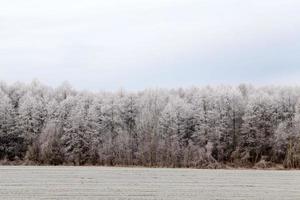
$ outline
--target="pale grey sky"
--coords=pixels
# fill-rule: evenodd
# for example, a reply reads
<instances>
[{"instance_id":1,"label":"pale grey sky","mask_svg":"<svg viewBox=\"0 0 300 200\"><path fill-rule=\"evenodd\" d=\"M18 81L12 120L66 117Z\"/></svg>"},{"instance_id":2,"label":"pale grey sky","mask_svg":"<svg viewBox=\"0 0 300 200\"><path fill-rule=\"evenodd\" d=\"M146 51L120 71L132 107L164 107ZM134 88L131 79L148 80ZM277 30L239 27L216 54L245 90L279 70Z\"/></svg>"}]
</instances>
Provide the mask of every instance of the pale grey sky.
<instances>
[{"instance_id":1,"label":"pale grey sky","mask_svg":"<svg viewBox=\"0 0 300 200\"><path fill-rule=\"evenodd\" d=\"M25 0L0 0L0 80L11 83L17 81L29 82L37 77L41 82L57 87L63 81L69 81L75 88L95 90L113 90L121 87L132 90L153 87L173 87L214 84L237 84L243 82L257 84L300 84L300 0L253 0L249 1L233 0L98 0Z\"/></svg>"}]
</instances>

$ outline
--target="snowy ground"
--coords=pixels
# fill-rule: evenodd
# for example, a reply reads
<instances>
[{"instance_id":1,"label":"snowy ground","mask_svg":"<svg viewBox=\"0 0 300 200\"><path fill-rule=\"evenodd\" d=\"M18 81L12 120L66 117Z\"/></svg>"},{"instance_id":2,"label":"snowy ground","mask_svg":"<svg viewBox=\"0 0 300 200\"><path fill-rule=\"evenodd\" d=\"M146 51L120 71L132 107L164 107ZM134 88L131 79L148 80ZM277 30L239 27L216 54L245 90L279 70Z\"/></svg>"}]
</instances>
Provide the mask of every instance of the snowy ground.
<instances>
[{"instance_id":1,"label":"snowy ground","mask_svg":"<svg viewBox=\"0 0 300 200\"><path fill-rule=\"evenodd\" d=\"M167 199L171 200L198 199L231 199L267 199L276 200L291 199L300 200L300 171L266 171L244 170L207 170L185 169L163 169L129 168L91 167L52 167L0 166L0 199L101 199L105 200L118 199Z\"/></svg>"}]
</instances>

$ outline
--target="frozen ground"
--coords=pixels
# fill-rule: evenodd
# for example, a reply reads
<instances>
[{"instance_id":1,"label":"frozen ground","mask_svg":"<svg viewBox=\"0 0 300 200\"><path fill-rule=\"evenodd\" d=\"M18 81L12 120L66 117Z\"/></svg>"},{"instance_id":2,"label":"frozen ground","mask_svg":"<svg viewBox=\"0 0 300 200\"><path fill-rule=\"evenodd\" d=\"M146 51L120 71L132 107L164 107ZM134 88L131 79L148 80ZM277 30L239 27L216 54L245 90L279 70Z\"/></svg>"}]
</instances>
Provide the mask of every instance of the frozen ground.
<instances>
[{"instance_id":1,"label":"frozen ground","mask_svg":"<svg viewBox=\"0 0 300 200\"><path fill-rule=\"evenodd\" d=\"M289 199L300 200L300 171L266 171L244 170L207 170L185 169L163 169L129 168L91 167L52 167L0 166L0 199L101 199L105 200L118 199L137 199L141 200L166 199L170 200L199 199L207 200L210 199L226 199L230 200L235 199L263 199L280 200Z\"/></svg>"}]
</instances>

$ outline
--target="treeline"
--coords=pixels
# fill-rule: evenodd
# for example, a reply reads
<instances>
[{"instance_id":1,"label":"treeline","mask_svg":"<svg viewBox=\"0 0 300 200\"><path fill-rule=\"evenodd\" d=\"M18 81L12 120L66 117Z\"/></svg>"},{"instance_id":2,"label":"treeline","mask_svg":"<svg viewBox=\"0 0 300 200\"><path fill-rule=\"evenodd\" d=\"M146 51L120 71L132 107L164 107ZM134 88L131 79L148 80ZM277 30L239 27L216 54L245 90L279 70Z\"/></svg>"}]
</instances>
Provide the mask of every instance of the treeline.
<instances>
[{"instance_id":1,"label":"treeline","mask_svg":"<svg viewBox=\"0 0 300 200\"><path fill-rule=\"evenodd\" d=\"M17 83L10 85L0 82L0 160L4 163L19 163L61 165L132 165L162 167L178 167L215 168L227 165L238 167L251 167L259 165L266 167L270 167L276 164L281 164L288 168L300 168L300 87L254 87L250 85L240 85L236 87L225 86L167 90L163 89L155 89L136 92L125 92L121 90L113 93L107 92L94 93L83 91L76 91L66 83L55 89L35 81L30 84Z\"/></svg>"}]
</instances>

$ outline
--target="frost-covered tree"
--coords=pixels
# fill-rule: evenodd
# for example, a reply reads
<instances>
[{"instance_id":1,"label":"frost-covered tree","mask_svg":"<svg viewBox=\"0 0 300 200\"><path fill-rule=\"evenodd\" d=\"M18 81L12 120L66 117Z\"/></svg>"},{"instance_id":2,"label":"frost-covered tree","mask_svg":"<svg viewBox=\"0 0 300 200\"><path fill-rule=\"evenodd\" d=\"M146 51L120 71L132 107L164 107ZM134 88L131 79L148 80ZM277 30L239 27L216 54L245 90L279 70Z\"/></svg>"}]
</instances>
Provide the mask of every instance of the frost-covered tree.
<instances>
[{"instance_id":1,"label":"frost-covered tree","mask_svg":"<svg viewBox=\"0 0 300 200\"><path fill-rule=\"evenodd\" d=\"M136 121L138 113L137 97L134 95L130 94L123 96L120 100L120 104L119 109L121 124L123 137L127 137L127 139L123 139L128 143L124 145L126 145L129 152L127 152L128 162L129 164L133 164L136 159L136 154L138 147L138 136L137 132Z\"/></svg>"},{"instance_id":2,"label":"frost-covered tree","mask_svg":"<svg viewBox=\"0 0 300 200\"><path fill-rule=\"evenodd\" d=\"M283 162L285 166L291 168L300 167L300 104L298 103L297 102L295 117L291 118L286 118L286 120L280 123L276 130L274 140L274 146L275 158L277 162Z\"/></svg>"},{"instance_id":3,"label":"frost-covered tree","mask_svg":"<svg viewBox=\"0 0 300 200\"><path fill-rule=\"evenodd\" d=\"M52 121L48 121L39 138L38 142L40 146L40 162L47 164L56 165L63 164L65 159L64 150L61 138L62 136L62 129L60 125L56 122Z\"/></svg>"},{"instance_id":4,"label":"frost-covered tree","mask_svg":"<svg viewBox=\"0 0 300 200\"><path fill-rule=\"evenodd\" d=\"M139 164L153 166L157 166L160 162L159 158L160 152L158 151L160 140L159 125L160 117L165 106L166 106L168 97L164 90L147 90L140 93L139 104L139 112L137 118L137 131L139 136L138 139L138 150Z\"/></svg>"},{"instance_id":5,"label":"frost-covered tree","mask_svg":"<svg viewBox=\"0 0 300 200\"><path fill-rule=\"evenodd\" d=\"M256 93L250 96L243 118L244 122L242 127L240 141L240 146L242 153L242 159L246 161L247 160L254 163L259 161L262 156L269 156L272 149L272 138L273 138L276 125L275 123L276 121L276 107L274 107L274 99L268 94L261 91L257 91Z\"/></svg>"},{"instance_id":6,"label":"frost-covered tree","mask_svg":"<svg viewBox=\"0 0 300 200\"><path fill-rule=\"evenodd\" d=\"M101 153L101 158L105 164L113 165L116 164L117 156L118 158L117 138L120 132L121 128L121 121L119 111L119 99L116 98L118 97L111 94L106 95L103 100L104 102L102 109L101 119L102 127L103 138L105 141L102 146Z\"/></svg>"},{"instance_id":7,"label":"frost-covered tree","mask_svg":"<svg viewBox=\"0 0 300 200\"><path fill-rule=\"evenodd\" d=\"M243 84L236 87L227 86L209 87L197 87L185 89L167 89L146 90L138 92L105 92L93 93L75 91L67 82L54 89L41 84L37 80L29 84L18 83L11 85L0 82L0 159L5 159L10 161L19 160L24 162L46 164L69 164L80 165L87 164L110 165L130 165L184 167L219 167L225 164L231 165L250 166L262 161L278 163L290 168L300 167L300 143L299 139L300 121L300 87L255 87Z\"/></svg>"},{"instance_id":8,"label":"frost-covered tree","mask_svg":"<svg viewBox=\"0 0 300 200\"><path fill-rule=\"evenodd\" d=\"M183 101L179 98L175 96L171 98L169 102L166 106L161 115L159 125L160 123L160 135L163 141L164 141L161 145L161 156L162 156L161 160L164 161L164 165L170 165L174 164L176 166L180 165L180 160L182 160L182 153L180 145L180 140L185 133L185 126L186 114L183 105Z\"/></svg>"},{"instance_id":9,"label":"frost-covered tree","mask_svg":"<svg viewBox=\"0 0 300 200\"><path fill-rule=\"evenodd\" d=\"M217 94L216 101L216 105L215 109L218 113L215 126L216 128L216 132L218 137L217 146L217 153L216 157L218 161L225 162L231 160L231 155L237 148L239 138L238 138L240 130L242 123L242 117L244 113L244 103L242 95L240 91L236 89L229 87L220 87L215 93Z\"/></svg>"},{"instance_id":10,"label":"frost-covered tree","mask_svg":"<svg viewBox=\"0 0 300 200\"><path fill-rule=\"evenodd\" d=\"M17 157L21 157L23 153L24 149L24 141L22 136L21 136L16 128L16 114L11 101L9 97L3 92L2 92L0 88L0 159L2 159L6 158L10 160L14 159Z\"/></svg>"},{"instance_id":11,"label":"frost-covered tree","mask_svg":"<svg viewBox=\"0 0 300 200\"><path fill-rule=\"evenodd\" d=\"M103 165L103 160L102 151L104 143L106 142L104 137L105 125L103 119L103 105L104 107L102 96L98 95L97 95L92 101L87 114L87 119L86 130L88 134L90 134L91 138L90 145L90 151L91 161L93 164L102 163Z\"/></svg>"},{"instance_id":12,"label":"frost-covered tree","mask_svg":"<svg viewBox=\"0 0 300 200\"><path fill-rule=\"evenodd\" d=\"M86 96L80 95L76 96L76 100L72 99L68 100L71 102L66 102L66 106L71 106L71 110L67 111L68 112L65 120L65 124L63 124L63 128L64 132L62 138L65 148L65 153L67 157L68 161L78 165L84 164L90 161L90 154L91 134L87 130L87 118L89 107L92 101L90 97Z\"/></svg>"},{"instance_id":13,"label":"frost-covered tree","mask_svg":"<svg viewBox=\"0 0 300 200\"><path fill-rule=\"evenodd\" d=\"M20 99L19 107L18 112L18 130L24 137L28 145L31 145L36 138L38 137L42 130L44 125L44 123L47 117L46 103L43 98L44 97L39 96L35 96L30 92L29 92Z\"/></svg>"},{"instance_id":14,"label":"frost-covered tree","mask_svg":"<svg viewBox=\"0 0 300 200\"><path fill-rule=\"evenodd\" d=\"M213 162L217 159L216 152L216 147L218 143L217 120L219 114L216 108L216 101L215 92L211 87L207 87L198 91L193 100L192 109L194 110L196 123L195 127L195 131L192 136L195 145L205 153L201 153L202 159L209 160ZM207 149L208 145L211 149Z\"/></svg>"}]
</instances>

